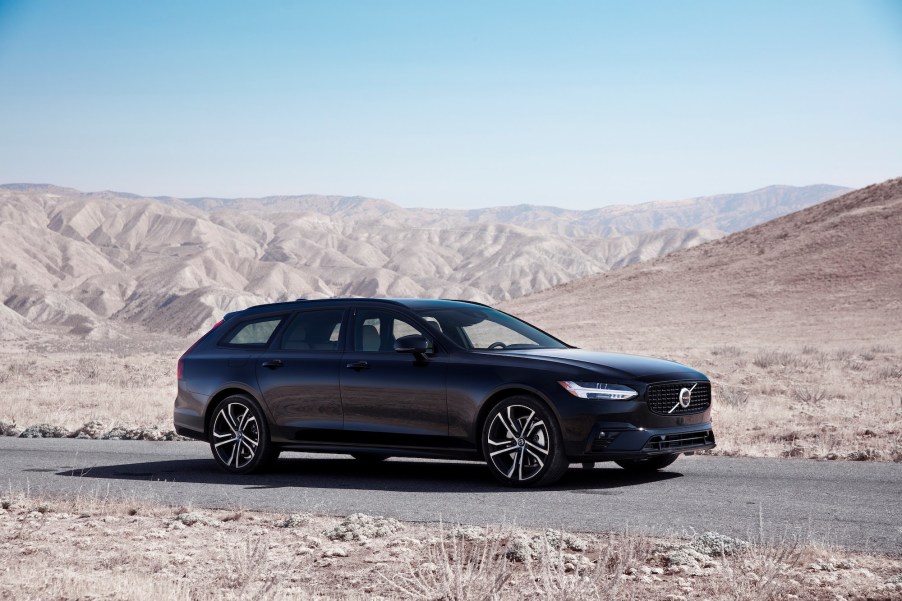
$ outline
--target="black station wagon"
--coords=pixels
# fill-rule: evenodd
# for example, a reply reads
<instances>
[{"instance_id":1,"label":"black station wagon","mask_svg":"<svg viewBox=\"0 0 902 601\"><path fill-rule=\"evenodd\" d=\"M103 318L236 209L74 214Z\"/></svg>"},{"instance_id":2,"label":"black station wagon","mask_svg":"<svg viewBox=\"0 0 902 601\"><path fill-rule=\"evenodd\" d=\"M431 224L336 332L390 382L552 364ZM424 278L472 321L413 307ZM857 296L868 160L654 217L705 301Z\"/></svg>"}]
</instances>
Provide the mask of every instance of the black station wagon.
<instances>
[{"instance_id":1,"label":"black station wagon","mask_svg":"<svg viewBox=\"0 0 902 601\"><path fill-rule=\"evenodd\" d=\"M512 486L546 485L557 481L572 463L616 462L628 470L652 471L670 465L680 454L716 446L710 420L711 386L705 375L675 362L638 356L579 350L510 315L479 303L445 300L348 298L298 301L257 306L229 314L179 358L174 418L177 433L209 442L215 462L227 472L242 474L260 470L276 460L281 451L347 453L364 462L396 456L484 460L497 480Z\"/></svg>"}]
</instances>

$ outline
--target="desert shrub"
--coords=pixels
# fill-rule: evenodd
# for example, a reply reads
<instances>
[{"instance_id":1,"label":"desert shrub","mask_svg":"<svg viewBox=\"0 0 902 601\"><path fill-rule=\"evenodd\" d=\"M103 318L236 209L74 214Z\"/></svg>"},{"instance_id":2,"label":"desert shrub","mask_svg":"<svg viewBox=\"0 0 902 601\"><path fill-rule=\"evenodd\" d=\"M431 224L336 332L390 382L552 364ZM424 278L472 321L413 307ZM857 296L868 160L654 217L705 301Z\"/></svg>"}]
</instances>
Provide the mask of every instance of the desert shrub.
<instances>
[{"instance_id":1,"label":"desert shrub","mask_svg":"<svg viewBox=\"0 0 902 601\"><path fill-rule=\"evenodd\" d=\"M894 348L890 346L881 344L877 344L870 347L870 352L877 354L891 354L895 352Z\"/></svg>"},{"instance_id":2,"label":"desert shrub","mask_svg":"<svg viewBox=\"0 0 902 601\"><path fill-rule=\"evenodd\" d=\"M346 517L341 523L324 534L332 540L353 541L359 541L364 542L372 538L385 537L405 528L397 519L378 516L371 516L361 513L356 513Z\"/></svg>"},{"instance_id":3,"label":"desert shrub","mask_svg":"<svg viewBox=\"0 0 902 601\"><path fill-rule=\"evenodd\" d=\"M769 350L767 351L759 351L753 359L753 364L758 367L763 369L767 369L774 366L791 367L800 366L799 358L790 352Z\"/></svg>"},{"instance_id":4,"label":"desert shrub","mask_svg":"<svg viewBox=\"0 0 902 601\"><path fill-rule=\"evenodd\" d=\"M859 372L863 371L867 368L867 364L862 361L850 360L844 364L849 370Z\"/></svg>"},{"instance_id":5,"label":"desert shrub","mask_svg":"<svg viewBox=\"0 0 902 601\"><path fill-rule=\"evenodd\" d=\"M716 399L723 405L731 407L743 407L748 403L751 392L747 389L742 387L727 385L719 385L716 389Z\"/></svg>"},{"instance_id":6,"label":"desert shrub","mask_svg":"<svg viewBox=\"0 0 902 601\"><path fill-rule=\"evenodd\" d=\"M512 574L502 551L502 537L497 533L473 542L456 536L446 536L442 528L436 541L427 547L424 554L409 563L406 570L390 579L382 576L390 585L402 594L403 598L429 600L441 599L450 601L481 600L487 601L500 598L502 589Z\"/></svg>"},{"instance_id":7,"label":"desert shrub","mask_svg":"<svg viewBox=\"0 0 902 601\"><path fill-rule=\"evenodd\" d=\"M842 348L835 351L834 354L835 359L842 361L848 361L854 356L854 352L851 350L846 348Z\"/></svg>"},{"instance_id":8,"label":"desert shrub","mask_svg":"<svg viewBox=\"0 0 902 601\"><path fill-rule=\"evenodd\" d=\"M694 538L691 543L692 548L705 555L712 557L722 557L734 555L741 551L747 550L750 546L749 542L711 531L708 531Z\"/></svg>"},{"instance_id":9,"label":"desert shrub","mask_svg":"<svg viewBox=\"0 0 902 601\"><path fill-rule=\"evenodd\" d=\"M309 524L313 516L308 513L294 513L289 515L284 519L276 523L276 526L280 528L295 528Z\"/></svg>"},{"instance_id":10,"label":"desert shrub","mask_svg":"<svg viewBox=\"0 0 902 601\"><path fill-rule=\"evenodd\" d=\"M527 563L526 567L539 599L563 599L575 601L605 599L620 599L632 597L629 591L630 580L625 579L625 574L636 574L652 551L649 541L640 537L613 537L590 556L579 554L567 553L564 548L552 546L546 536L537 561Z\"/></svg>"},{"instance_id":11,"label":"desert shrub","mask_svg":"<svg viewBox=\"0 0 902 601\"><path fill-rule=\"evenodd\" d=\"M92 382L98 380L101 375L101 367L100 362L97 358L84 356L79 358L75 365L75 377L79 380Z\"/></svg>"},{"instance_id":12,"label":"desert shrub","mask_svg":"<svg viewBox=\"0 0 902 601\"><path fill-rule=\"evenodd\" d=\"M811 345L805 345L802 349L801 354L806 358L822 366L829 360L829 354L817 346Z\"/></svg>"},{"instance_id":13,"label":"desert shrub","mask_svg":"<svg viewBox=\"0 0 902 601\"><path fill-rule=\"evenodd\" d=\"M267 569L269 562L269 542L267 536L248 536L244 545L235 545L227 548L227 564L229 568L225 573L224 584L226 588L234 590L238 599L269 599L275 597L274 593L279 583L278 577Z\"/></svg>"},{"instance_id":14,"label":"desert shrub","mask_svg":"<svg viewBox=\"0 0 902 601\"><path fill-rule=\"evenodd\" d=\"M196 511L187 511L185 512L178 513L174 521L185 526L203 525L216 527L220 525L220 521Z\"/></svg>"},{"instance_id":15,"label":"desert shrub","mask_svg":"<svg viewBox=\"0 0 902 601\"><path fill-rule=\"evenodd\" d=\"M4 367L6 368L0 371L0 384L18 381L27 376L31 373L26 363L18 361L12 361Z\"/></svg>"},{"instance_id":16,"label":"desert shrub","mask_svg":"<svg viewBox=\"0 0 902 601\"><path fill-rule=\"evenodd\" d=\"M878 449L868 447L866 448L858 449L846 454L844 458L849 461L872 461L884 459L884 453Z\"/></svg>"},{"instance_id":17,"label":"desert shrub","mask_svg":"<svg viewBox=\"0 0 902 601\"><path fill-rule=\"evenodd\" d=\"M735 357L741 355L743 351L740 347L733 345L722 345L712 349L711 353L716 356L731 356Z\"/></svg>"},{"instance_id":18,"label":"desert shrub","mask_svg":"<svg viewBox=\"0 0 902 601\"><path fill-rule=\"evenodd\" d=\"M826 398L826 391L822 389L813 389L806 387L799 387L791 389L791 395L793 399L799 402L807 404L818 404Z\"/></svg>"},{"instance_id":19,"label":"desert shrub","mask_svg":"<svg viewBox=\"0 0 902 601\"><path fill-rule=\"evenodd\" d=\"M873 376L872 380L878 383L893 379L898 379L902 378L902 365L897 365L885 365L876 370Z\"/></svg>"},{"instance_id":20,"label":"desert shrub","mask_svg":"<svg viewBox=\"0 0 902 601\"><path fill-rule=\"evenodd\" d=\"M789 591L797 583L790 578L789 572L800 565L803 551L803 547L798 540L792 541L787 540L777 544L760 544L747 547L733 557L725 557L721 560L723 569L729 574L734 574L739 577L725 581L719 580L715 586L722 587L728 583L729 587L719 592L718 598L754 601L767 601L786 598Z\"/></svg>"}]
</instances>

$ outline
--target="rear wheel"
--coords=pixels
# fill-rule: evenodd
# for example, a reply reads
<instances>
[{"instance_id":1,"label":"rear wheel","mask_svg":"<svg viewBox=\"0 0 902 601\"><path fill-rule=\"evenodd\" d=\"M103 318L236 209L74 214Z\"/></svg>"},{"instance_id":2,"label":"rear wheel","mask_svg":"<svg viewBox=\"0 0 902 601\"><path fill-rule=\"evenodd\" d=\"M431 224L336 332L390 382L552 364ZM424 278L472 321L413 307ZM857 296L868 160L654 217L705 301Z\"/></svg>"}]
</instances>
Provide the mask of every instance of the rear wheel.
<instances>
[{"instance_id":1,"label":"rear wheel","mask_svg":"<svg viewBox=\"0 0 902 601\"><path fill-rule=\"evenodd\" d=\"M279 456L279 449L273 446L270 440L268 427L265 417L256 402L244 395L234 395L224 399L218 403L214 410L210 428L209 440L213 456L220 468L230 473L241 474L251 473L271 465Z\"/></svg>"},{"instance_id":2,"label":"rear wheel","mask_svg":"<svg viewBox=\"0 0 902 601\"><path fill-rule=\"evenodd\" d=\"M671 454L659 455L643 459L623 460L619 460L615 462L624 469L635 472L653 472L664 468L674 463L679 456L678 452L677 454Z\"/></svg>"},{"instance_id":3,"label":"rear wheel","mask_svg":"<svg viewBox=\"0 0 902 601\"><path fill-rule=\"evenodd\" d=\"M560 479L566 471L569 464L564 453L562 436L555 417L542 402L530 396L514 396L503 400L490 411L483 426L481 442L484 456L492 475L505 485L523 487L549 485Z\"/></svg>"}]
</instances>

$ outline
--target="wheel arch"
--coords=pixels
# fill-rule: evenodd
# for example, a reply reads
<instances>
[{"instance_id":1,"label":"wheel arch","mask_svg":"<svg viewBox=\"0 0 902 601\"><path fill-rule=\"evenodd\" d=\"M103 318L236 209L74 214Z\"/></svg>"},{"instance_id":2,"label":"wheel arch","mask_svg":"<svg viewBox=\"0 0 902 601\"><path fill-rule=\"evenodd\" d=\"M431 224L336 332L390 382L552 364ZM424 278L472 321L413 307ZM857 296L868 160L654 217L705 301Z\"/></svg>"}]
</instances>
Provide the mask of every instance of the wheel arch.
<instances>
[{"instance_id":1,"label":"wheel arch","mask_svg":"<svg viewBox=\"0 0 902 601\"><path fill-rule=\"evenodd\" d=\"M210 397L205 410L204 419L204 432L205 436L209 436L210 421L212 420L214 410L220 401L230 396L237 395L247 396L257 404L264 416L268 418L267 414L260 400L254 392L244 387L233 384L227 386Z\"/></svg>"}]
</instances>

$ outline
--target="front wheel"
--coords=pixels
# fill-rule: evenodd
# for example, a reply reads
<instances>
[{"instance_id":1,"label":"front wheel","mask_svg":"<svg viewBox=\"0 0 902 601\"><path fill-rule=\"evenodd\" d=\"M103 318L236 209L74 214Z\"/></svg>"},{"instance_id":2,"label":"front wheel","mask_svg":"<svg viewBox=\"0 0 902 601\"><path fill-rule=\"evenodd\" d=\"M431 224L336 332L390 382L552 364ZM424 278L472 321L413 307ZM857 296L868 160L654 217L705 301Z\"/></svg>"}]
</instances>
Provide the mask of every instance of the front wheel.
<instances>
[{"instance_id":1,"label":"front wheel","mask_svg":"<svg viewBox=\"0 0 902 601\"><path fill-rule=\"evenodd\" d=\"M218 466L229 473L242 474L252 473L268 466L278 457L279 450L271 444L266 419L255 401L243 395L233 395L222 400L215 406L211 423L209 440L213 456Z\"/></svg>"},{"instance_id":2,"label":"front wheel","mask_svg":"<svg viewBox=\"0 0 902 601\"><path fill-rule=\"evenodd\" d=\"M653 472L664 468L674 463L679 456L678 452L677 454L671 454L659 455L643 459L619 460L614 462L621 467L629 471L636 472Z\"/></svg>"},{"instance_id":3,"label":"front wheel","mask_svg":"<svg viewBox=\"0 0 902 601\"><path fill-rule=\"evenodd\" d=\"M492 475L507 486L527 487L549 485L560 479L566 471L569 464L564 452L562 436L555 417L547 407L536 398L525 396L514 396L503 400L490 411L483 426L481 442L484 456Z\"/></svg>"}]
</instances>

